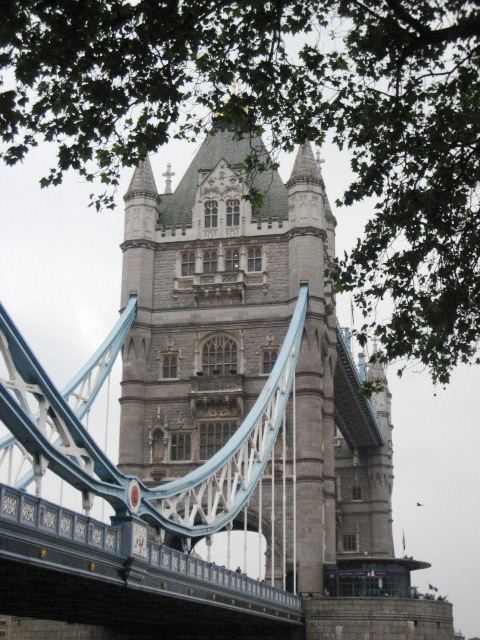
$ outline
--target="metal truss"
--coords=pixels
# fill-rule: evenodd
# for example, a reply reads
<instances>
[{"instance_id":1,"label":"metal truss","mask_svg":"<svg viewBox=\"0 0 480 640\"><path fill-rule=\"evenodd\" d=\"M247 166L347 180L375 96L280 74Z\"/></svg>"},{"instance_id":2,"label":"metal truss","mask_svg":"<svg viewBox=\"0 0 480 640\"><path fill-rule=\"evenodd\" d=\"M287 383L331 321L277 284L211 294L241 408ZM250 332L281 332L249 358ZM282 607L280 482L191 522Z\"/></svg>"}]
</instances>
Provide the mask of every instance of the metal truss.
<instances>
[{"instance_id":1,"label":"metal truss","mask_svg":"<svg viewBox=\"0 0 480 640\"><path fill-rule=\"evenodd\" d=\"M168 529L184 535L201 536L213 534L228 525L248 502L264 471L280 429L295 373L295 367L299 354L308 301L308 285L302 285L291 323L275 365L259 397L242 424L226 445L201 467L182 478L163 485L149 492L140 506L139 513L148 521L156 511L168 522Z\"/></svg>"},{"instance_id":2,"label":"metal truss","mask_svg":"<svg viewBox=\"0 0 480 640\"><path fill-rule=\"evenodd\" d=\"M82 368L61 392L62 397L71 407L77 419L81 420L87 414L110 372L136 314L137 298L133 295L114 327L102 344ZM41 480L47 469L48 461L43 457L36 458L12 435L8 435L0 439L0 467L8 465L8 483L22 490L26 490L35 479L37 485L36 494L40 494ZM6 389L14 390L17 399L27 412L31 413L27 390L15 367L15 362L10 351L6 333L2 331L0 335L0 348L10 380L0 380ZM38 412L34 416L35 420L42 421L43 432L50 443L54 443L59 450L62 446L62 439L58 437L57 429L47 414L45 421ZM1 314L7 325L5 312L2 307Z\"/></svg>"},{"instance_id":3,"label":"metal truss","mask_svg":"<svg viewBox=\"0 0 480 640\"><path fill-rule=\"evenodd\" d=\"M86 508L93 494L101 496L113 506L118 516L135 514L157 527L187 537L211 535L228 525L248 502L262 475L269 459L282 422L294 376L301 343L308 301L308 286L301 285L297 304L283 345L275 365L258 399L240 427L224 447L202 466L184 477L153 489L145 486L135 478L123 475L99 448L80 422L76 412L83 415L91 404L86 371L93 372L95 355L67 388L68 396L75 395L78 402L75 413L48 378L4 310L0 305L0 346L9 374L9 380L0 380L0 417L33 460L39 474L45 465L83 493ZM52 443L48 430L57 433L57 440Z\"/></svg>"}]
</instances>

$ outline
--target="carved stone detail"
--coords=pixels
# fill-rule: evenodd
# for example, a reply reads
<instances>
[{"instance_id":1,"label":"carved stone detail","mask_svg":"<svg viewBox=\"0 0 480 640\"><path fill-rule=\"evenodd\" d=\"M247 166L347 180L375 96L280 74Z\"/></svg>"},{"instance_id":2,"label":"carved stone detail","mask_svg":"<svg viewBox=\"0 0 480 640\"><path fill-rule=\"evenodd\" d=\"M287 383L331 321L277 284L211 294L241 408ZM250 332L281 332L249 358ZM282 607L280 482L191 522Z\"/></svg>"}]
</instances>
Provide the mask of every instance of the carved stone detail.
<instances>
[{"instance_id":1,"label":"carved stone detail","mask_svg":"<svg viewBox=\"0 0 480 640\"><path fill-rule=\"evenodd\" d=\"M147 546L147 528L138 523L134 522L132 528L132 554L139 556L146 559L148 551Z\"/></svg>"}]
</instances>

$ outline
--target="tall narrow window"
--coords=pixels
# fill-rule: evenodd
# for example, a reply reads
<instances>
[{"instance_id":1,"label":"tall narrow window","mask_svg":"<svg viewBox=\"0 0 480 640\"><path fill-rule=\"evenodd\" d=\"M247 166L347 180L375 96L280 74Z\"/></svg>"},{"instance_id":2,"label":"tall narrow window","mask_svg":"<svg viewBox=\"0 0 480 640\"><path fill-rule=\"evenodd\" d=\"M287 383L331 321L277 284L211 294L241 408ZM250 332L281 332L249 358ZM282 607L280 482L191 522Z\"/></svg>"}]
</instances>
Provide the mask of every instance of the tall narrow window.
<instances>
[{"instance_id":1,"label":"tall narrow window","mask_svg":"<svg viewBox=\"0 0 480 640\"><path fill-rule=\"evenodd\" d=\"M236 199L232 200L226 200L226 222L227 226L238 226L240 222L240 201Z\"/></svg>"},{"instance_id":2,"label":"tall narrow window","mask_svg":"<svg viewBox=\"0 0 480 640\"><path fill-rule=\"evenodd\" d=\"M270 374L276 361L278 353L278 349L274 348L275 349L264 349L262 355L262 374Z\"/></svg>"},{"instance_id":3,"label":"tall narrow window","mask_svg":"<svg viewBox=\"0 0 480 640\"><path fill-rule=\"evenodd\" d=\"M239 253L238 249L228 249L225 254L225 265L226 271L239 271Z\"/></svg>"},{"instance_id":4,"label":"tall narrow window","mask_svg":"<svg viewBox=\"0 0 480 640\"><path fill-rule=\"evenodd\" d=\"M160 429L156 429L152 435L152 460L157 461L163 460L164 457L165 447L163 440L163 433Z\"/></svg>"},{"instance_id":5,"label":"tall narrow window","mask_svg":"<svg viewBox=\"0 0 480 640\"><path fill-rule=\"evenodd\" d=\"M346 552L352 552L357 551L357 534L354 534L350 533L348 534L344 534L343 537L343 550Z\"/></svg>"},{"instance_id":6,"label":"tall narrow window","mask_svg":"<svg viewBox=\"0 0 480 640\"><path fill-rule=\"evenodd\" d=\"M206 341L203 346L202 356L203 358L203 375L225 375L236 372L237 368L237 345L235 341L229 337L220 335Z\"/></svg>"},{"instance_id":7,"label":"tall narrow window","mask_svg":"<svg viewBox=\"0 0 480 640\"><path fill-rule=\"evenodd\" d=\"M205 251L203 257L203 269L204 273L215 273L217 270L217 251Z\"/></svg>"},{"instance_id":8,"label":"tall narrow window","mask_svg":"<svg viewBox=\"0 0 480 640\"><path fill-rule=\"evenodd\" d=\"M238 425L236 421L218 421L214 422L209 422L200 425L200 460L208 460L225 445L237 429Z\"/></svg>"},{"instance_id":9,"label":"tall narrow window","mask_svg":"<svg viewBox=\"0 0 480 640\"><path fill-rule=\"evenodd\" d=\"M205 228L216 228L218 225L218 203L215 201L206 201L204 207L204 224Z\"/></svg>"},{"instance_id":10,"label":"tall narrow window","mask_svg":"<svg viewBox=\"0 0 480 640\"><path fill-rule=\"evenodd\" d=\"M260 247L248 249L248 271L253 272L262 271L262 250Z\"/></svg>"},{"instance_id":11,"label":"tall narrow window","mask_svg":"<svg viewBox=\"0 0 480 640\"><path fill-rule=\"evenodd\" d=\"M195 270L195 255L192 251L188 253L183 253L181 259L181 268L182 276L189 276L194 274Z\"/></svg>"},{"instance_id":12,"label":"tall narrow window","mask_svg":"<svg viewBox=\"0 0 480 640\"><path fill-rule=\"evenodd\" d=\"M173 354L169 355L168 354L163 356L162 371L162 375L163 379L177 378L178 368L177 355Z\"/></svg>"},{"instance_id":13,"label":"tall narrow window","mask_svg":"<svg viewBox=\"0 0 480 640\"><path fill-rule=\"evenodd\" d=\"M180 434L176 435L172 435L171 443L170 448L170 457L171 461L189 460L191 456L191 438L190 434Z\"/></svg>"}]
</instances>

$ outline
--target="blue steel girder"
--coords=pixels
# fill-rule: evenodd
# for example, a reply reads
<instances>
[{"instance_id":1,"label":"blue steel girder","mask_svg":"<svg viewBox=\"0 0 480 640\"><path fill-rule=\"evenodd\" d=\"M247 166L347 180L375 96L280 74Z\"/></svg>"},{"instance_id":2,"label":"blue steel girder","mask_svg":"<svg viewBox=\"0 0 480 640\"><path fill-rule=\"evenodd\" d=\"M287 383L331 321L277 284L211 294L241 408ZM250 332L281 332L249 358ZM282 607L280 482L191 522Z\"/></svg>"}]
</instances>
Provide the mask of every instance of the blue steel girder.
<instances>
[{"instance_id":1,"label":"blue steel girder","mask_svg":"<svg viewBox=\"0 0 480 640\"><path fill-rule=\"evenodd\" d=\"M378 447L386 443L376 416L370 402L361 391L361 382L359 374L341 329L337 324L336 334L337 338L337 353L338 357L334 380L335 390L335 422L345 438L347 443L352 450L367 447Z\"/></svg>"},{"instance_id":2,"label":"blue steel girder","mask_svg":"<svg viewBox=\"0 0 480 640\"><path fill-rule=\"evenodd\" d=\"M119 510L125 504L128 487L128 482L115 466L104 454L82 425L69 406L50 380L1 304L0 307L0 331L2 335L1 347L2 352L8 363L12 379L4 384L0 384L0 418L8 427L11 433L36 460L43 456L48 460L49 467L61 477L84 493L89 491L98 495L102 495ZM60 444L50 442L46 436L45 428L47 419L55 426L60 437ZM38 412L34 414L29 407L28 397L36 399L38 406Z\"/></svg>"},{"instance_id":3,"label":"blue steel girder","mask_svg":"<svg viewBox=\"0 0 480 640\"><path fill-rule=\"evenodd\" d=\"M137 295L132 295L127 305L112 330L102 344L87 362L64 388L60 394L67 402L72 401L75 415L80 421L87 414L111 370L123 343L136 315L137 305ZM18 489L26 490L35 479L35 475L32 468L15 482ZM0 439L0 451L16 445L23 453L24 449L12 435ZM57 447L62 443L60 438L54 443Z\"/></svg>"},{"instance_id":4,"label":"blue steel girder","mask_svg":"<svg viewBox=\"0 0 480 640\"><path fill-rule=\"evenodd\" d=\"M14 381L0 385L0 417L27 451L36 458L44 457L53 471L84 493L90 492L107 500L114 508L118 515L135 513L152 524L177 534L189 537L213 534L228 525L243 508L255 489L268 461L281 425L293 380L301 342L308 301L308 286L301 285L297 302L287 334L275 365L256 403L237 431L223 448L201 467L184 477L156 488L148 488L135 478L123 475L99 448L80 422L72 409L51 382L11 320L0 304L0 330L4 337L0 345L4 351L8 342L8 357L15 366ZM47 416L57 429L61 443L51 443L45 436L44 424ZM28 408L27 393L35 397L39 405L39 416L35 417Z\"/></svg>"}]
</instances>

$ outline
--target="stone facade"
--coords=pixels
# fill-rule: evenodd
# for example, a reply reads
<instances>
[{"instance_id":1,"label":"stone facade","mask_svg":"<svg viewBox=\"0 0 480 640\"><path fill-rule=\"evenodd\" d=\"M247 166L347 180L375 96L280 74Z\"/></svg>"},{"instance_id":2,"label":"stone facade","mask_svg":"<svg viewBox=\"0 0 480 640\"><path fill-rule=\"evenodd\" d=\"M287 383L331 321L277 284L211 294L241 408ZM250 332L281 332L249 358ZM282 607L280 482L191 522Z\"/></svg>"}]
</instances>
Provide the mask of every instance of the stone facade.
<instances>
[{"instance_id":1,"label":"stone facade","mask_svg":"<svg viewBox=\"0 0 480 640\"><path fill-rule=\"evenodd\" d=\"M452 621L452 605L445 602L427 601L399 598L316 598L304 598L304 604L307 616L305 635L306 640L452 640L454 636Z\"/></svg>"},{"instance_id":2,"label":"stone facade","mask_svg":"<svg viewBox=\"0 0 480 640\"><path fill-rule=\"evenodd\" d=\"M335 301L323 271L332 266L335 252L335 226L320 169L309 144L301 146L290 179L285 186L275 171L260 174L256 184L238 167L253 150L261 156L266 153L260 139L236 139L232 131L217 121L174 193L158 194L148 158L136 170L126 196L122 306L131 294L138 294L138 315L123 350L123 366L120 469L138 476L149 485L182 476L209 458L238 426L258 396L285 336L301 282L309 282L309 306L297 374L297 530L298 586L300 591L322 593L324 569L336 566L338 557L393 556L391 525L392 455L388 389L378 397L378 420L386 445L372 449L349 447L338 428L336 392L343 383L336 379L337 363ZM291 408L287 423L287 474L292 476ZM254 189L263 189L263 207L253 207L248 197ZM251 525L258 524L255 499L250 506ZM287 568L292 573L292 544L288 539ZM269 527L269 513L264 512L265 528ZM275 541L275 553L281 553L280 542Z\"/></svg>"},{"instance_id":3,"label":"stone facade","mask_svg":"<svg viewBox=\"0 0 480 640\"><path fill-rule=\"evenodd\" d=\"M210 457L242 421L260 393L286 333L301 281L309 283L309 309L297 376L297 413L298 559L299 586L304 590L321 590L324 558L335 561L335 477L333 461L334 411L332 373L336 360L334 302L322 275L325 267L333 264L334 223L319 170L309 146L302 148L297 167L286 187L275 172L265 201L267 211L251 209L249 179L235 167L250 151L250 140L238 141L232 145L233 133L220 128L209 136L177 189L180 194L191 193L192 200L182 203L192 216L181 229L161 225L171 206L178 209L174 194L158 196L147 159L136 172L126 196L126 216L122 305L132 292L138 295L138 316L124 349L120 459L120 469L140 476L145 483L156 483L184 475ZM157 206L158 222L156 230L149 232L153 207ZM259 521L252 503L250 517ZM288 461L291 476L291 450L289 446ZM269 515L266 511L264 526L268 527ZM291 439L291 420L286 435ZM277 211L271 204L280 203ZM289 548L290 571L292 553Z\"/></svg>"},{"instance_id":4,"label":"stone facade","mask_svg":"<svg viewBox=\"0 0 480 640\"><path fill-rule=\"evenodd\" d=\"M5 616L0 614L0 637L2 637L8 640L10 639L10 625L11 621L10 616Z\"/></svg>"}]
</instances>

